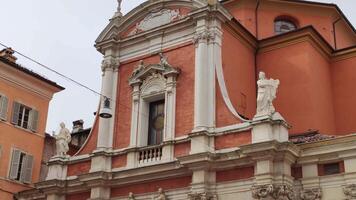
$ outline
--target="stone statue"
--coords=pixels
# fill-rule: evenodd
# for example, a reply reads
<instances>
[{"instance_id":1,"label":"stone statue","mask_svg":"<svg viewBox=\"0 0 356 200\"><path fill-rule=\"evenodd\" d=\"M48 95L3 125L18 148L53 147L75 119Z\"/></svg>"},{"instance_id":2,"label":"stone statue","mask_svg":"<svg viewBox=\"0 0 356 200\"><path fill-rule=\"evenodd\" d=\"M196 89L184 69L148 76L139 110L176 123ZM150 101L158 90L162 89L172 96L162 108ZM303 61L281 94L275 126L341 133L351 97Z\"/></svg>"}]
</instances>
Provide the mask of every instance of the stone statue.
<instances>
[{"instance_id":1,"label":"stone statue","mask_svg":"<svg viewBox=\"0 0 356 200\"><path fill-rule=\"evenodd\" d=\"M135 200L135 198L132 192L130 192L128 198L128 200Z\"/></svg>"},{"instance_id":2,"label":"stone statue","mask_svg":"<svg viewBox=\"0 0 356 200\"><path fill-rule=\"evenodd\" d=\"M275 109L272 103L276 96L277 89L279 85L279 80L267 79L266 80L266 76L264 72L260 72L259 75L259 79L257 82L258 87L257 104L257 112L255 117L263 116L268 115L272 115L275 111Z\"/></svg>"},{"instance_id":3,"label":"stone statue","mask_svg":"<svg viewBox=\"0 0 356 200\"><path fill-rule=\"evenodd\" d=\"M145 68L144 63L144 62L145 61L141 60L140 59L139 64L133 71L131 77L134 77L135 76L141 71Z\"/></svg>"},{"instance_id":4,"label":"stone statue","mask_svg":"<svg viewBox=\"0 0 356 200\"><path fill-rule=\"evenodd\" d=\"M60 124L60 128L61 128L58 134L54 136L56 140L56 155L59 156L66 156L68 151L69 151L69 147L68 145L71 140L71 136L70 131L66 128L64 123L63 122Z\"/></svg>"},{"instance_id":5,"label":"stone statue","mask_svg":"<svg viewBox=\"0 0 356 200\"><path fill-rule=\"evenodd\" d=\"M171 66L168 62L167 57L162 54L164 53L159 53L160 59L160 64L164 67Z\"/></svg>"},{"instance_id":6,"label":"stone statue","mask_svg":"<svg viewBox=\"0 0 356 200\"><path fill-rule=\"evenodd\" d=\"M153 199L155 200L167 200L167 199L162 188L159 188L158 191L159 195L158 196Z\"/></svg>"},{"instance_id":7,"label":"stone statue","mask_svg":"<svg viewBox=\"0 0 356 200\"><path fill-rule=\"evenodd\" d=\"M121 6L122 0L117 0L118 3L117 12L121 13Z\"/></svg>"}]
</instances>

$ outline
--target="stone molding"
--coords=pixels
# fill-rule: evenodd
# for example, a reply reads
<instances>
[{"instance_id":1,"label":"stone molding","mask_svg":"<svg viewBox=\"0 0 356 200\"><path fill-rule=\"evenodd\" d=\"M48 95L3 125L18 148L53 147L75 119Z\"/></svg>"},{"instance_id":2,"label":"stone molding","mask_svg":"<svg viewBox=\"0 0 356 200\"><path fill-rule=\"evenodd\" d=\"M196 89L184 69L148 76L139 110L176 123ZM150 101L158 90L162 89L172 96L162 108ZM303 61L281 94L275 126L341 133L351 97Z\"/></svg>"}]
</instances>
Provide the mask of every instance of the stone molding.
<instances>
[{"instance_id":1,"label":"stone molding","mask_svg":"<svg viewBox=\"0 0 356 200\"><path fill-rule=\"evenodd\" d=\"M321 188L307 188L309 189L304 189L301 191L300 198L303 200L321 200L322 196L322 192Z\"/></svg>"},{"instance_id":2,"label":"stone molding","mask_svg":"<svg viewBox=\"0 0 356 200\"><path fill-rule=\"evenodd\" d=\"M276 185L270 184L267 184L263 185L256 185L252 186L252 196L254 199L261 200L269 199L278 200L295 200L295 194L293 189L291 186L283 184L284 185Z\"/></svg>"},{"instance_id":3,"label":"stone molding","mask_svg":"<svg viewBox=\"0 0 356 200\"><path fill-rule=\"evenodd\" d=\"M343 189L343 191L346 197L346 200L356 200L356 184L348 184L350 185L346 185Z\"/></svg>"}]
</instances>

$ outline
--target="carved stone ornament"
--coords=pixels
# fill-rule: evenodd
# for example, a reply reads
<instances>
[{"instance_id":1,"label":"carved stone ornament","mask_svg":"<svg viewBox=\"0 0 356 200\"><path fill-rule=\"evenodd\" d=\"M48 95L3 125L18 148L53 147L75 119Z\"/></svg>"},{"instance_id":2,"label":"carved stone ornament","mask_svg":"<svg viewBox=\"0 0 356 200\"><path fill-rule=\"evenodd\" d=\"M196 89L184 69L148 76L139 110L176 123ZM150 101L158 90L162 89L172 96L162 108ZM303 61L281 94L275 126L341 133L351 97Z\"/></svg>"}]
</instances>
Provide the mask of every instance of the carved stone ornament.
<instances>
[{"instance_id":1,"label":"carved stone ornament","mask_svg":"<svg viewBox=\"0 0 356 200\"><path fill-rule=\"evenodd\" d=\"M302 200L321 200L322 196L322 193L320 188L311 188L309 189L303 189L301 192L300 196Z\"/></svg>"},{"instance_id":2,"label":"carved stone ornament","mask_svg":"<svg viewBox=\"0 0 356 200\"><path fill-rule=\"evenodd\" d=\"M259 79L257 82L258 87L257 104L257 112L255 116L256 117L264 116L267 115L271 115L276 112L272 102L276 97L277 89L280 83L279 80L267 79L266 80L266 76L264 72L260 72L259 75Z\"/></svg>"},{"instance_id":3,"label":"carved stone ornament","mask_svg":"<svg viewBox=\"0 0 356 200\"><path fill-rule=\"evenodd\" d=\"M153 12L147 15L143 20L136 24L135 28L128 34L129 36L137 34L137 33L145 31L170 23L181 18L180 12L179 9L163 9L157 12Z\"/></svg>"},{"instance_id":4,"label":"carved stone ornament","mask_svg":"<svg viewBox=\"0 0 356 200\"><path fill-rule=\"evenodd\" d=\"M153 200L167 200L168 199L165 194L162 188L159 188L158 191L159 194L155 197L154 196Z\"/></svg>"},{"instance_id":5,"label":"carved stone ornament","mask_svg":"<svg viewBox=\"0 0 356 200\"><path fill-rule=\"evenodd\" d=\"M218 199L217 195L212 194L207 192L202 192L204 193L198 193L188 194L188 199L191 200L218 200Z\"/></svg>"},{"instance_id":6,"label":"carved stone ornament","mask_svg":"<svg viewBox=\"0 0 356 200\"><path fill-rule=\"evenodd\" d=\"M194 44L198 44L200 42L206 42L215 40L216 34L213 32L206 30L207 31L200 32L195 34L193 38L193 42Z\"/></svg>"},{"instance_id":7,"label":"carved stone ornament","mask_svg":"<svg viewBox=\"0 0 356 200\"><path fill-rule=\"evenodd\" d=\"M70 131L66 128L64 123L62 122L60 125L60 130L58 134L54 135L54 137L56 140L56 156L65 157L67 156L67 152L69 151L69 144L71 140L71 135Z\"/></svg>"},{"instance_id":8,"label":"carved stone ornament","mask_svg":"<svg viewBox=\"0 0 356 200\"><path fill-rule=\"evenodd\" d=\"M349 184L351 185L346 185L343 189L344 193L346 197L346 200L356 200L356 184Z\"/></svg>"},{"instance_id":9,"label":"carved stone ornament","mask_svg":"<svg viewBox=\"0 0 356 200\"><path fill-rule=\"evenodd\" d=\"M288 185L277 185L279 186L275 186L274 189L273 195L274 199L279 200L293 200L295 199L295 195L294 191L292 187Z\"/></svg>"},{"instance_id":10,"label":"carved stone ornament","mask_svg":"<svg viewBox=\"0 0 356 200\"><path fill-rule=\"evenodd\" d=\"M118 68L119 64L117 60L113 58L109 58L111 59L105 59L102 61L102 65L101 67L103 72L107 70L108 69L114 69Z\"/></svg>"},{"instance_id":11,"label":"carved stone ornament","mask_svg":"<svg viewBox=\"0 0 356 200\"><path fill-rule=\"evenodd\" d=\"M140 61L138 66L134 69L129 80L130 85L140 84L144 85L150 82L154 79L157 79L161 81L165 82L165 77L172 76L176 77L180 72L181 71L177 68L176 68L169 64L168 59L168 58L161 53L159 54L160 58L160 63L156 64L145 65L143 61Z\"/></svg>"},{"instance_id":12,"label":"carved stone ornament","mask_svg":"<svg viewBox=\"0 0 356 200\"><path fill-rule=\"evenodd\" d=\"M267 184L265 185L256 185L252 186L252 197L255 199L262 200L269 197L272 197L274 189L274 188L272 184Z\"/></svg>"}]
</instances>

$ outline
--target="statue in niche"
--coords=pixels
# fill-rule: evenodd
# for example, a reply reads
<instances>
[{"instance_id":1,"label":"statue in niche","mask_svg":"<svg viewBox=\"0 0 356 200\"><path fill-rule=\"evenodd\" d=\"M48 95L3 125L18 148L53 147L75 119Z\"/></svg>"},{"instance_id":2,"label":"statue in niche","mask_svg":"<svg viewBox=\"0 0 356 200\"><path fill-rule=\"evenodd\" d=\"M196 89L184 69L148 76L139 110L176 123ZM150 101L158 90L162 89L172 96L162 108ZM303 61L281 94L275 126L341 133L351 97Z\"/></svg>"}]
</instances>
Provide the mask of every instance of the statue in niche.
<instances>
[{"instance_id":1,"label":"statue in niche","mask_svg":"<svg viewBox=\"0 0 356 200\"><path fill-rule=\"evenodd\" d=\"M60 130L58 134L56 135L54 135L54 137L56 140L56 155L59 156L64 157L66 156L68 151L69 151L69 144L71 140L71 136L70 131L66 128L64 123L62 122L60 125Z\"/></svg>"},{"instance_id":2,"label":"statue in niche","mask_svg":"<svg viewBox=\"0 0 356 200\"><path fill-rule=\"evenodd\" d=\"M280 83L279 80L267 79L266 80L266 76L264 72L260 72L259 75L259 79L257 82L258 87L257 102L257 112L255 117L263 116L268 115L272 115L275 111L275 109L272 102L276 97L277 89Z\"/></svg>"},{"instance_id":3,"label":"statue in niche","mask_svg":"<svg viewBox=\"0 0 356 200\"><path fill-rule=\"evenodd\" d=\"M159 188L158 191L159 195L158 193L158 197L157 195L153 200L167 200L167 199L162 188Z\"/></svg>"}]
</instances>

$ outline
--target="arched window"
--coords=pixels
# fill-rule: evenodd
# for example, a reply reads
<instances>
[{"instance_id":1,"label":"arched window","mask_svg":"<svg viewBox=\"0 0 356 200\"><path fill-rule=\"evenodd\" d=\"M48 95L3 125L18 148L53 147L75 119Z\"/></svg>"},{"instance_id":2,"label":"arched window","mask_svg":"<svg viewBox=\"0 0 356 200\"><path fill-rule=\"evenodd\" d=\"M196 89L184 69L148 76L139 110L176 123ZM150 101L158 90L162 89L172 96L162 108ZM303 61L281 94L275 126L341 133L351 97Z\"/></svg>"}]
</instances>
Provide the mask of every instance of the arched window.
<instances>
[{"instance_id":1,"label":"arched window","mask_svg":"<svg viewBox=\"0 0 356 200\"><path fill-rule=\"evenodd\" d=\"M277 35L282 34L287 32L292 31L297 29L297 25L291 20L285 19L276 19L274 24L275 32Z\"/></svg>"}]
</instances>

